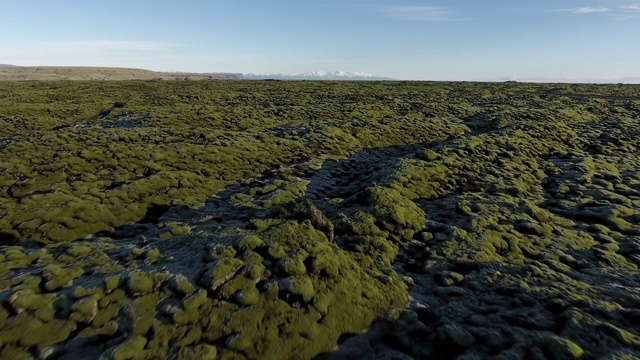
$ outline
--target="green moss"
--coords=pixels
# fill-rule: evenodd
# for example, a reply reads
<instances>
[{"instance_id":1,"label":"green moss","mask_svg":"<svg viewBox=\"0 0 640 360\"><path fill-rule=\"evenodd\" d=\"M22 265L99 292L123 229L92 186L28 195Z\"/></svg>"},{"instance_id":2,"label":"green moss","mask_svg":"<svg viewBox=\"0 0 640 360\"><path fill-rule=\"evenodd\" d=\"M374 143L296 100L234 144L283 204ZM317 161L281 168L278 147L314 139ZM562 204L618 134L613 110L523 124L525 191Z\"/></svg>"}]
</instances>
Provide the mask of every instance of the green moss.
<instances>
[{"instance_id":1,"label":"green moss","mask_svg":"<svg viewBox=\"0 0 640 360\"><path fill-rule=\"evenodd\" d=\"M217 350L215 346L206 344L201 344L196 346L195 346L192 351L193 351L193 358L203 359L208 359L212 360L216 358L217 354Z\"/></svg>"},{"instance_id":2,"label":"green moss","mask_svg":"<svg viewBox=\"0 0 640 360\"><path fill-rule=\"evenodd\" d=\"M217 357L226 358L313 358L334 348L341 335L361 332L390 307L404 308L408 294L406 285L393 270L399 250L416 262L401 261L412 270L439 269L438 283L473 288L484 285L441 269L444 261L457 271L481 268L496 287L507 282L519 303L518 286L538 299L559 296L590 314L576 324L568 310L561 316L569 326L591 329L592 319L619 324L627 299L610 293L609 285L590 286L571 280L581 267L602 267L622 274L637 267L633 237L638 235L636 143L633 101L575 98L576 94L624 93L635 98L638 92L628 86L410 83L339 83L287 82L163 83L132 82L0 83L0 138L0 218L0 288L8 295L0 308L0 357L45 356L55 349L125 341L104 354L105 358ZM131 128L89 129L99 121L86 120L113 106L114 94L127 104L98 122L114 125L123 117L142 120ZM629 348L638 345L631 332L598 326L604 344L613 341ZM542 341L533 355L552 357L576 352L572 344L546 345ZM200 279L182 277L184 254L193 255L194 265L208 260ZM104 287L64 289L75 281L87 286L103 280ZM170 219L157 230L147 225ZM210 206L200 209L196 208L212 197ZM609 299L595 302L594 293ZM193 280L207 288L198 292ZM204 243L213 243L208 254Z\"/></svg>"},{"instance_id":3,"label":"green moss","mask_svg":"<svg viewBox=\"0 0 640 360\"><path fill-rule=\"evenodd\" d=\"M186 295L192 294L196 289L192 283L182 274L175 274L171 281L172 286L175 290L181 294Z\"/></svg>"},{"instance_id":4,"label":"green moss","mask_svg":"<svg viewBox=\"0 0 640 360\"><path fill-rule=\"evenodd\" d=\"M229 349L234 350L241 353L244 353L252 347L251 338L247 336L244 336L243 332L239 332L229 337L226 341L225 344Z\"/></svg>"},{"instance_id":5,"label":"green moss","mask_svg":"<svg viewBox=\"0 0 640 360\"><path fill-rule=\"evenodd\" d=\"M201 342L200 341L202 337L202 328L198 326L191 328L184 337L178 341L177 346L179 347L183 347L195 344L199 342Z\"/></svg>"},{"instance_id":6,"label":"green moss","mask_svg":"<svg viewBox=\"0 0 640 360\"><path fill-rule=\"evenodd\" d=\"M215 260L235 257L237 253L237 250L232 246L225 246L221 244L214 244L213 246L212 244L211 258Z\"/></svg>"},{"instance_id":7,"label":"green moss","mask_svg":"<svg viewBox=\"0 0 640 360\"><path fill-rule=\"evenodd\" d=\"M302 276L298 277L290 277L285 279L281 282L280 287L281 291L285 291L294 296L299 296L306 304L312 299L315 294L315 290L312 282L310 278Z\"/></svg>"},{"instance_id":8,"label":"green moss","mask_svg":"<svg viewBox=\"0 0 640 360\"><path fill-rule=\"evenodd\" d=\"M212 265L210 270L203 274L202 283L209 288L214 291L216 290L236 275L244 264L242 260L231 258L226 258L215 261Z\"/></svg>"},{"instance_id":9,"label":"green moss","mask_svg":"<svg viewBox=\"0 0 640 360\"><path fill-rule=\"evenodd\" d=\"M117 316L120 310L120 306L117 304L110 304L103 308L98 310L93 319L91 323L92 326L98 328L106 324Z\"/></svg>"},{"instance_id":10,"label":"green moss","mask_svg":"<svg viewBox=\"0 0 640 360\"><path fill-rule=\"evenodd\" d=\"M415 203L401 195L398 191L389 188L375 187L367 189L367 203L373 206L372 212L378 221L383 224L385 230L399 234L406 240L411 239L414 233L420 230L425 226L426 220L424 211L418 207Z\"/></svg>"},{"instance_id":11,"label":"green moss","mask_svg":"<svg viewBox=\"0 0 640 360\"><path fill-rule=\"evenodd\" d=\"M272 226L274 226L282 222L278 219L252 219L251 222L258 232L264 231L265 230Z\"/></svg>"},{"instance_id":12,"label":"green moss","mask_svg":"<svg viewBox=\"0 0 640 360\"><path fill-rule=\"evenodd\" d=\"M246 306L255 305L259 303L261 297L259 291L254 287L248 287L244 289L237 292L235 296L236 301L240 304Z\"/></svg>"},{"instance_id":13,"label":"green moss","mask_svg":"<svg viewBox=\"0 0 640 360\"><path fill-rule=\"evenodd\" d=\"M177 236L185 235L191 232L191 229L187 226L173 226L170 231L172 235Z\"/></svg>"},{"instance_id":14,"label":"green moss","mask_svg":"<svg viewBox=\"0 0 640 360\"><path fill-rule=\"evenodd\" d=\"M290 275L304 275L307 271L306 267L304 263L304 259L300 257L296 257L294 258L287 258L283 259L279 262L279 266L281 270Z\"/></svg>"},{"instance_id":15,"label":"green moss","mask_svg":"<svg viewBox=\"0 0 640 360\"><path fill-rule=\"evenodd\" d=\"M128 309L130 318L132 321L132 328L131 333L135 336L140 335L142 336L148 333L153 324L156 311L156 307L160 301L161 298L159 294L153 294L149 295L145 295L138 298L133 301L131 307Z\"/></svg>"},{"instance_id":16,"label":"green moss","mask_svg":"<svg viewBox=\"0 0 640 360\"><path fill-rule=\"evenodd\" d=\"M77 299L89 296L91 296L95 295L98 299L103 297L104 296L104 292L102 288L100 287L86 288L82 286L78 286L74 291L72 295L73 297Z\"/></svg>"},{"instance_id":17,"label":"green moss","mask_svg":"<svg viewBox=\"0 0 640 360\"><path fill-rule=\"evenodd\" d=\"M156 263L160 258L161 257L161 253L159 249L155 248L153 249L152 249L147 252L146 259L145 261L150 264Z\"/></svg>"},{"instance_id":18,"label":"green moss","mask_svg":"<svg viewBox=\"0 0 640 360\"><path fill-rule=\"evenodd\" d=\"M185 298L183 301L183 310L177 309L171 311L174 323L181 325L194 324L198 322L201 318L201 312L206 310L211 305L211 301L207 297L207 292L201 289L201 290L194 294Z\"/></svg>"},{"instance_id":19,"label":"green moss","mask_svg":"<svg viewBox=\"0 0 640 360\"><path fill-rule=\"evenodd\" d=\"M290 201L295 199L304 192L309 181L306 180L302 181L291 182L287 183L284 189L274 192L271 197L263 202L264 208L269 209L277 205L286 203Z\"/></svg>"},{"instance_id":20,"label":"green moss","mask_svg":"<svg viewBox=\"0 0 640 360\"><path fill-rule=\"evenodd\" d=\"M53 322L55 318L55 311L53 307L53 304L50 304L50 305L40 308L34 312L34 315L40 320L44 322Z\"/></svg>"},{"instance_id":21,"label":"green moss","mask_svg":"<svg viewBox=\"0 0 640 360\"><path fill-rule=\"evenodd\" d=\"M243 275L249 279L256 281L257 281L262 278L266 271L266 267L262 264L250 264L244 267Z\"/></svg>"},{"instance_id":22,"label":"green moss","mask_svg":"<svg viewBox=\"0 0 640 360\"><path fill-rule=\"evenodd\" d=\"M54 294L42 295L35 293L30 290L26 289L24 290L20 290L16 292L10 296L9 301L12 307L17 311L32 310L36 310L47 307L53 303L58 297Z\"/></svg>"},{"instance_id":23,"label":"green moss","mask_svg":"<svg viewBox=\"0 0 640 360\"><path fill-rule=\"evenodd\" d=\"M83 257L87 255L92 252L92 248L90 246L84 245L78 244L80 245L73 245L67 250L67 254L68 254L73 257Z\"/></svg>"},{"instance_id":24,"label":"green moss","mask_svg":"<svg viewBox=\"0 0 640 360\"><path fill-rule=\"evenodd\" d=\"M322 276L336 277L339 276L339 265L330 258L323 256L316 257L311 257L311 268L306 270L311 273Z\"/></svg>"},{"instance_id":25,"label":"green moss","mask_svg":"<svg viewBox=\"0 0 640 360\"><path fill-rule=\"evenodd\" d=\"M71 305L71 309L73 312L70 317L73 321L79 322L90 323L94 319L97 314L98 310L98 304L99 296L95 295L78 300Z\"/></svg>"},{"instance_id":26,"label":"green moss","mask_svg":"<svg viewBox=\"0 0 640 360\"><path fill-rule=\"evenodd\" d=\"M167 240L173 237L174 235L169 231L170 232L165 232L160 235L160 239L163 240Z\"/></svg>"},{"instance_id":27,"label":"green moss","mask_svg":"<svg viewBox=\"0 0 640 360\"><path fill-rule=\"evenodd\" d=\"M584 350L579 346L570 340L568 339L556 336L550 338L545 341L544 348L548 355L560 359L575 359L582 358L585 354Z\"/></svg>"},{"instance_id":28,"label":"green moss","mask_svg":"<svg viewBox=\"0 0 640 360\"><path fill-rule=\"evenodd\" d=\"M521 221L515 224L515 228L519 231L524 234L533 235L544 237L552 237L553 228L547 224L542 226L525 220L526 221Z\"/></svg>"},{"instance_id":29,"label":"green moss","mask_svg":"<svg viewBox=\"0 0 640 360\"><path fill-rule=\"evenodd\" d=\"M103 308L112 303L118 303L128 299L128 297L124 290L120 289L115 289L117 290L114 290L99 301L99 306Z\"/></svg>"},{"instance_id":30,"label":"green moss","mask_svg":"<svg viewBox=\"0 0 640 360\"><path fill-rule=\"evenodd\" d=\"M75 328L74 322L64 321L43 322L36 318L32 317L26 313L20 313L7 322L4 327L0 331L0 342L5 343L9 343L29 347L36 346L43 349L67 339Z\"/></svg>"},{"instance_id":31,"label":"green moss","mask_svg":"<svg viewBox=\"0 0 640 360\"><path fill-rule=\"evenodd\" d=\"M243 276L236 276L231 279L225 282L218 290L218 296L223 299L230 300L234 300L238 292L246 290L255 287L255 283L254 281Z\"/></svg>"},{"instance_id":32,"label":"green moss","mask_svg":"<svg viewBox=\"0 0 640 360\"><path fill-rule=\"evenodd\" d=\"M383 236L383 231L375 224L377 220L374 215L361 211L357 211L354 217L350 218L344 217L339 220L336 230L340 233L367 236Z\"/></svg>"},{"instance_id":33,"label":"green moss","mask_svg":"<svg viewBox=\"0 0 640 360\"><path fill-rule=\"evenodd\" d=\"M0 283L4 287L15 287L16 290L23 289L32 291L36 293L40 293L43 280L40 276L34 276L25 274L25 275L18 276L10 280L5 281Z\"/></svg>"},{"instance_id":34,"label":"green moss","mask_svg":"<svg viewBox=\"0 0 640 360\"><path fill-rule=\"evenodd\" d=\"M52 291L64 287L70 286L73 280L83 275L84 274L84 270L80 268L72 267L64 268L58 265L51 264L44 267L43 270L42 275L46 282L44 286L47 290Z\"/></svg>"},{"instance_id":35,"label":"green moss","mask_svg":"<svg viewBox=\"0 0 640 360\"><path fill-rule=\"evenodd\" d=\"M429 161L435 161L441 158L439 154L432 150L428 149L424 149L418 153L419 158Z\"/></svg>"},{"instance_id":36,"label":"green moss","mask_svg":"<svg viewBox=\"0 0 640 360\"><path fill-rule=\"evenodd\" d=\"M107 323L103 326L97 327L87 327L79 332L76 336L79 339L93 338L100 337L112 337L118 332L118 327L117 323L112 321Z\"/></svg>"},{"instance_id":37,"label":"green moss","mask_svg":"<svg viewBox=\"0 0 640 360\"><path fill-rule=\"evenodd\" d=\"M246 312L241 311L234 315L228 331L237 331L242 325L242 334L236 334L232 344L239 352L244 341L259 336L262 340L250 350L251 354L264 353L271 354L269 349L282 341L290 346L297 348L303 343L320 347L332 342L332 336L326 337L326 333L318 329L317 319L323 312L326 316L322 326L336 327L345 331L345 327L355 328L374 319L376 315L369 312L361 301L376 307L376 300L402 302L404 288L391 287L384 290L378 287L385 286L378 280L365 274L355 262L343 252L329 242L327 238L308 224L290 221L270 228L261 237L268 249L272 244L277 244L286 253L309 253L310 273L304 276L294 276L283 279L278 282L270 282L264 287L262 295L264 300L260 300L258 308L250 302L246 306ZM259 331L251 325L266 321L278 323L280 317L305 305L309 304L314 310L294 325L286 326L282 329L289 341L271 332L270 327L261 326ZM301 341L301 332L313 337L313 342ZM236 300L245 291L254 291L249 287L245 287L236 296ZM306 348L298 350L305 352L314 350ZM325 280L315 276L314 273L322 276ZM267 320L260 320L263 315ZM346 315L350 320L344 320ZM396 285L402 284L399 280Z\"/></svg>"},{"instance_id":38,"label":"green moss","mask_svg":"<svg viewBox=\"0 0 640 360\"><path fill-rule=\"evenodd\" d=\"M119 275L113 275L105 278L104 283L105 283L105 287L107 291L112 291L120 287L122 283L122 277Z\"/></svg>"},{"instance_id":39,"label":"green moss","mask_svg":"<svg viewBox=\"0 0 640 360\"><path fill-rule=\"evenodd\" d=\"M134 294L143 294L148 293L152 291L154 287L154 281L150 274L139 272L132 272L129 276L127 283L128 289Z\"/></svg>"},{"instance_id":40,"label":"green moss","mask_svg":"<svg viewBox=\"0 0 640 360\"><path fill-rule=\"evenodd\" d=\"M242 251L247 251L252 250L259 247L263 245L263 240L259 237L255 235L248 235L244 237L243 237L237 241L236 248Z\"/></svg>"},{"instance_id":41,"label":"green moss","mask_svg":"<svg viewBox=\"0 0 640 360\"><path fill-rule=\"evenodd\" d=\"M275 243L269 245L267 250L268 254L271 258L276 259L276 260L284 258L288 255L285 247L279 244Z\"/></svg>"},{"instance_id":42,"label":"green moss","mask_svg":"<svg viewBox=\"0 0 640 360\"><path fill-rule=\"evenodd\" d=\"M101 355L100 359L127 360L144 359L144 348L147 343L147 339L142 336L135 336L111 350L106 353Z\"/></svg>"},{"instance_id":43,"label":"green moss","mask_svg":"<svg viewBox=\"0 0 640 360\"><path fill-rule=\"evenodd\" d=\"M186 311L192 312L196 310L200 307L207 302L207 291L201 288L198 292L185 298L183 301L183 305Z\"/></svg>"},{"instance_id":44,"label":"green moss","mask_svg":"<svg viewBox=\"0 0 640 360\"><path fill-rule=\"evenodd\" d=\"M31 360L35 358L32 355L28 350L21 347L14 346L10 345L6 345L0 352L0 358L6 359L23 360Z\"/></svg>"}]
</instances>

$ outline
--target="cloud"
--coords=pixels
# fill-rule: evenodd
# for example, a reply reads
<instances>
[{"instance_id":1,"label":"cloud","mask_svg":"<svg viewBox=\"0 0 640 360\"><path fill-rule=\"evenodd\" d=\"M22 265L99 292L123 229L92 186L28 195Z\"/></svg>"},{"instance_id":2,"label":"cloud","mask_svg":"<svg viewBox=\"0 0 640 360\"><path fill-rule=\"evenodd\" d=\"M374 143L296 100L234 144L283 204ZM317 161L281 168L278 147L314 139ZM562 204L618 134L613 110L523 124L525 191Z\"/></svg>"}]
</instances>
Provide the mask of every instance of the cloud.
<instances>
[{"instance_id":1,"label":"cloud","mask_svg":"<svg viewBox=\"0 0 640 360\"><path fill-rule=\"evenodd\" d=\"M180 47L180 45L170 43L149 41L119 40L86 40L82 41L71 41L43 42L27 44L4 45L0 45L0 51L5 57L38 56L69 56L95 54L116 54L126 52L159 52L171 50Z\"/></svg>"},{"instance_id":2,"label":"cloud","mask_svg":"<svg viewBox=\"0 0 640 360\"><path fill-rule=\"evenodd\" d=\"M170 43L149 41L124 41L102 40L92 40L90 41L73 41L60 43L59 45L70 48L81 47L87 48L93 51L164 51L179 47L179 45Z\"/></svg>"},{"instance_id":3,"label":"cloud","mask_svg":"<svg viewBox=\"0 0 640 360\"><path fill-rule=\"evenodd\" d=\"M419 21L429 21L433 22L442 21L455 21L453 11L451 8L440 6L421 6L400 5L396 6L391 6L381 7L378 11L392 18L400 20Z\"/></svg>"},{"instance_id":4,"label":"cloud","mask_svg":"<svg viewBox=\"0 0 640 360\"><path fill-rule=\"evenodd\" d=\"M640 13L640 5L624 5L615 7L595 6L588 6L576 8L558 9L552 11L570 13L580 15L597 14L601 14L613 20L623 20L636 19Z\"/></svg>"},{"instance_id":5,"label":"cloud","mask_svg":"<svg viewBox=\"0 0 640 360\"><path fill-rule=\"evenodd\" d=\"M600 13L605 13L610 11L610 9L606 7L582 7L575 10L574 11L575 13L580 14Z\"/></svg>"},{"instance_id":6,"label":"cloud","mask_svg":"<svg viewBox=\"0 0 640 360\"><path fill-rule=\"evenodd\" d=\"M603 6L596 7L588 6L578 8L564 9L559 9L554 11L559 12L568 12L581 15L588 14L605 14L611 18L617 20L625 20L632 19L638 17L635 15L640 15L640 5L623 5L611 8Z\"/></svg>"},{"instance_id":7,"label":"cloud","mask_svg":"<svg viewBox=\"0 0 640 360\"><path fill-rule=\"evenodd\" d=\"M630 11L640 11L640 5L628 5L624 6L620 6L620 8L621 10L629 12Z\"/></svg>"},{"instance_id":8,"label":"cloud","mask_svg":"<svg viewBox=\"0 0 640 360\"><path fill-rule=\"evenodd\" d=\"M83 41L64 41L4 44L0 44L0 63L6 63L27 66L38 66L42 65L59 66L107 66L135 64L129 60L138 57L148 57L150 62L155 62L157 58L177 53L173 50L186 47L182 45L163 42L127 40L85 40Z\"/></svg>"}]
</instances>

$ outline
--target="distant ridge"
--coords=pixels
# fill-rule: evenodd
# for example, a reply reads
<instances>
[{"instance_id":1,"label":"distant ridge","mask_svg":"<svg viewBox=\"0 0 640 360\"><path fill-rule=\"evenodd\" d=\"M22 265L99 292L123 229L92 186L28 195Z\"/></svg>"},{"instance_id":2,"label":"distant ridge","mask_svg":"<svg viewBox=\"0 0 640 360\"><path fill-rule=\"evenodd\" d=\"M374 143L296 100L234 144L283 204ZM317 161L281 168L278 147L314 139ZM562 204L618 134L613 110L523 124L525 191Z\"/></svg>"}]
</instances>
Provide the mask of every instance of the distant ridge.
<instances>
[{"instance_id":1,"label":"distant ridge","mask_svg":"<svg viewBox=\"0 0 640 360\"><path fill-rule=\"evenodd\" d=\"M640 77L632 77L612 78L592 78L584 77L580 78L560 77L507 77L499 79L501 81L513 81L527 83L572 83L595 84L640 84ZM476 81L495 81L491 79L476 79Z\"/></svg>"},{"instance_id":2,"label":"distant ridge","mask_svg":"<svg viewBox=\"0 0 640 360\"><path fill-rule=\"evenodd\" d=\"M14 65L6 64L0 64L0 68L2 68L15 67Z\"/></svg>"},{"instance_id":3,"label":"distant ridge","mask_svg":"<svg viewBox=\"0 0 640 360\"><path fill-rule=\"evenodd\" d=\"M292 74L252 74L254 73L244 74L244 79L255 80L273 79L276 80L328 80L365 81L388 80L395 80L387 77L383 77L361 72L348 72L337 70L339 71L314 71Z\"/></svg>"},{"instance_id":4,"label":"distant ridge","mask_svg":"<svg viewBox=\"0 0 640 360\"><path fill-rule=\"evenodd\" d=\"M0 81L43 80L208 80L237 79L237 77L227 74L207 73L209 74L178 72L157 72L143 69L102 67L68 67L46 66L32 66L28 67L7 65L0 65Z\"/></svg>"},{"instance_id":5,"label":"distant ridge","mask_svg":"<svg viewBox=\"0 0 640 360\"><path fill-rule=\"evenodd\" d=\"M201 75L211 75L222 76L239 80L244 78L244 75L241 73L229 73L222 72L218 73L198 73Z\"/></svg>"}]
</instances>

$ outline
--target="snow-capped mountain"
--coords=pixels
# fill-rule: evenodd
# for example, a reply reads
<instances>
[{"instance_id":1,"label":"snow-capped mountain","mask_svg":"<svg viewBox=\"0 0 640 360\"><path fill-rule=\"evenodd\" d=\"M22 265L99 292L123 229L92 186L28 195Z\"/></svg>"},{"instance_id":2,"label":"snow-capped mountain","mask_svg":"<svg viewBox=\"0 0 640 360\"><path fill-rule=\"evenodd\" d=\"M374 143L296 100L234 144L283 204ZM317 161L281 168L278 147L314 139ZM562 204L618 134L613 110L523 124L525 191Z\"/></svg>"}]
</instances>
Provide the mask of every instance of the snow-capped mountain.
<instances>
[{"instance_id":1,"label":"snow-capped mountain","mask_svg":"<svg viewBox=\"0 0 640 360\"><path fill-rule=\"evenodd\" d=\"M338 71L314 71L290 74L256 74L252 73L244 74L244 79L251 79L255 80L262 79L291 80L370 80L368 81L377 80L393 80L390 78L378 76L362 72L349 72L337 70Z\"/></svg>"},{"instance_id":2,"label":"snow-capped mountain","mask_svg":"<svg viewBox=\"0 0 640 360\"><path fill-rule=\"evenodd\" d=\"M290 76L303 77L317 77L328 78L326 77L333 78L374 78L377 76L362 72L347 72L338 70L336 71L315 71L293 74Z\"/></svg>"}]
</instances>

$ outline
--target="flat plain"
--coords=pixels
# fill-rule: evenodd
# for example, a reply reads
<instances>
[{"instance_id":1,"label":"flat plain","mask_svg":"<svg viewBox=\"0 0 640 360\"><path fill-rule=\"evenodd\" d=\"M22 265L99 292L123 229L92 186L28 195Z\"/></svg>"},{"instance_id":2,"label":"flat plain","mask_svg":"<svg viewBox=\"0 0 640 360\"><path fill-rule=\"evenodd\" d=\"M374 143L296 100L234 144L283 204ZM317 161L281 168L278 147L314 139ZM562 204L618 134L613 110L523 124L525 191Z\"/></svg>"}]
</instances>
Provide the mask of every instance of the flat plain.
<instances>
[{"instance_id":1,"label":"flat plain","mask_svg":"<svg viewBox=\"0 0 640 360\"><path fill-rule=\"evenodd\" d=\"M633 359L640 355L640 86L495 83L243 81L28 81L0 83L0 359L153 359L158 358L289 359L461 359L484 358L507 359Z\"/></svg>"}]
</instances>

